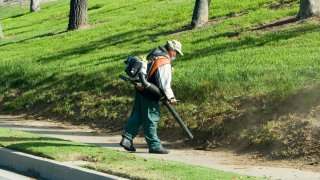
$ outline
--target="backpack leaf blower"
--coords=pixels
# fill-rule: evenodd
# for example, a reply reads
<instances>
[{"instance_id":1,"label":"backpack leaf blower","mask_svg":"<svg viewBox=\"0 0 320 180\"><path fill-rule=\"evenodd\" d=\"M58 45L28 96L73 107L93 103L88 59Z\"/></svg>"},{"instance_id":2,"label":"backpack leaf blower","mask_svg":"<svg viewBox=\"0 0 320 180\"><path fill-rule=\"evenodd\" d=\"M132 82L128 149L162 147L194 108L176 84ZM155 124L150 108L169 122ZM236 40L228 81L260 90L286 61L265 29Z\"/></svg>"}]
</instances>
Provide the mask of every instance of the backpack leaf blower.
<instances>
[{"instance_id":1,"label":"backpack leaf blower","mask_svg":"<svg viewBox=\"0 0 320 180\"><path fill-rule=\"evenodd\" d=\"M147 63L141 60L140 58L136 57L130 57L125 61L126 67L125 71L129 77L126 77L122 75L119 75L119 78L123 80L132 84L136 85L137 82L140 82L144 88L146 90L150 92L155 96L159 98L164 105L169 111L180 126L190 139L193 139L193 136L187 127L184 123L179 115L174 109L171 105L168 100L163 94L157 86L151 83L146 80Z\"/></svg>"}]
</instances>

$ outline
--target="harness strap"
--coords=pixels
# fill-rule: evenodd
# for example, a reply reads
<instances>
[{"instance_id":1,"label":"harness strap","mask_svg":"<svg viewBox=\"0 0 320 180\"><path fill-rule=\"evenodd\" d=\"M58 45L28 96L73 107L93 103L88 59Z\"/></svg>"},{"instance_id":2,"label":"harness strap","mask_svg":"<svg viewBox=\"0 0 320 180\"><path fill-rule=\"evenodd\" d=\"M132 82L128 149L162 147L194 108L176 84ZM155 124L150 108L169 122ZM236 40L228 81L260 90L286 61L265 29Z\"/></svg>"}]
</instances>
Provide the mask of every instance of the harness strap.
<instances>
[{"instance_id":1,"label":"harness strap","mask_svg":"<svg viewBox=\"0 0 320 180\"><path fill-rule=\"evenodd\" d=\"M150 71L148 78L150 78L155 72L158 68L166 64L170 64L171 60L168 58L161 58L154 60L154 63Z\"/></svg>"}]
</instances>

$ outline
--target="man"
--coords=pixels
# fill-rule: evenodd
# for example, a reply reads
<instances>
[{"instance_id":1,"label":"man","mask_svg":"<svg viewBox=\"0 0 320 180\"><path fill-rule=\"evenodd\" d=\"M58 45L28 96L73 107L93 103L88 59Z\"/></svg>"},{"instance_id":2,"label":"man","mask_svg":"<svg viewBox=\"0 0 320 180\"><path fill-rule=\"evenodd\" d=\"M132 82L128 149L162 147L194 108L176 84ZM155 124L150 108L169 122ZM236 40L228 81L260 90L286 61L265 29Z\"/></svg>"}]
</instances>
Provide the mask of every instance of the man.
<instances>
[{"instance_id":1,"label":"man","mask_svg":"<svg viewBox=\"0 0 320 180\"><path fill-rule=\"evenodd\" d=\"M137 92L135 98L134 103L131 114L125 127L125 131L122 137L123 137L120 143L121 146L128 151L135 152L136 150L132 142L136 135L137 135L140 128L142 126L145 138L148 144L149 148L149 153L163 154L167 154L170 152L163 147L160 140L157 135L157 125L159 121L160 117L160 110L159 99L149 92L143 89L140 83L137 83L136 88ZM183 55L182 51L182 47L180 42L176 40L172 40L167 42L165 46L160 46L152 51L147 57L148 63L147 73L147 77L149 82L155 84L170 102L172 104L176 104L177 101L171 88L172 70L171 61L176 59L177 54Z\"/></svg>"}]
</instances>

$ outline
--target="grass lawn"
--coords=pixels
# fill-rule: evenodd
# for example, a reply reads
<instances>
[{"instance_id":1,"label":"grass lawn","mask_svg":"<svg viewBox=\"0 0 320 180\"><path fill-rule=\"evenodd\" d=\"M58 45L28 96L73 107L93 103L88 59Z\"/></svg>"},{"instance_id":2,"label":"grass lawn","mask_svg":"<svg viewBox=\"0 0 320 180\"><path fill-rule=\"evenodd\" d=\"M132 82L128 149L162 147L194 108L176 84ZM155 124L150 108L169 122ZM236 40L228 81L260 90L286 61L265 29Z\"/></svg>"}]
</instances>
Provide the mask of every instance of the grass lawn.
<instances>
[{"instance_id":1,"label":"grass lawn","mask_svg":"<svg viewBox=\"0 0 320 180\"><path fill-rule=\"evenodd\" d=\"M46 137L24 132L11 130L0 128L0 146L11 149L63 162L72 161L87 161L87 165L82 166L99 171L131 179L259 179L252 177L231 173L223 172L218 170L171 161L154 159L150 158L146 159L136 156L132 154L95 146L77 143L54 138Z\"/></svg>"},{"instance_id":2,"label":"grass lawn","mask_svg":"<svg viewBox=\"0 0 320 180\"><path fill-rule=\"evenodd\" d=\"M192 131L214 133L227 119L233 119L241 114L250 114L256 112L276 114L277 107L308 87L313 91L319 86L320 70L320 24L318 20L313 20L289 23L271 28L256 28L297 14L299 0L211 0L210 24L198 30L187 30L190 23L195 0L119 0L115 1L89 0L89 28L77 31L65 32L68 22L69 0L59 0L55 2L41 4L41 11L30 14L28 4L0 7L0 18L5 39L0 40L0 109L10 112L26 112L63 118L81 123L98 124L104 128L122 128L130 112L134 93L133 88L118 78L118 74L124 74L124 60L130 55L145 55L151 50L159 45L164 45L167 40L176 39L182 42L184 55L173 62L176 70L173 76L173 89L177 98L182 102L175 107ZM177 128L178 126L167 111L164 111L159 128ZM266 122L262 122L258 127L248 124L260 133ZM225 133L233 133L232 129L222 128Z\"/></svg>"}]
</instances>

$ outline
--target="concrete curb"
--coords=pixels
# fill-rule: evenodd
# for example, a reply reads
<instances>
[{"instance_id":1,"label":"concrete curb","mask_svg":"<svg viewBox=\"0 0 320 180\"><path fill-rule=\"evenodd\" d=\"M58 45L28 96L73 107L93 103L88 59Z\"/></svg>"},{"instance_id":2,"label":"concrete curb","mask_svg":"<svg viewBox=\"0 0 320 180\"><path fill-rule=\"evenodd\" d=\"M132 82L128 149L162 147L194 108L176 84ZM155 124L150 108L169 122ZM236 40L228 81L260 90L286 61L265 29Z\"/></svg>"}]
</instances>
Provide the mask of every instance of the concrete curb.
<instances>
[{"instance_id":1,"label":"concrete curb","mask_svg":"<svg viewBox=\"0 0 320 180\"><path fill-rule=\"evenodd\" d=\"M20 172L26 173L36 177L41 178L53 180L57 179L62 180L102 180L125 179L123 178L103 173L83 168L70 165L65 165L60 162L39 157L15 151L0 147L0 166L6 167L14 170Z\"/></svg>"}]
</instances>

